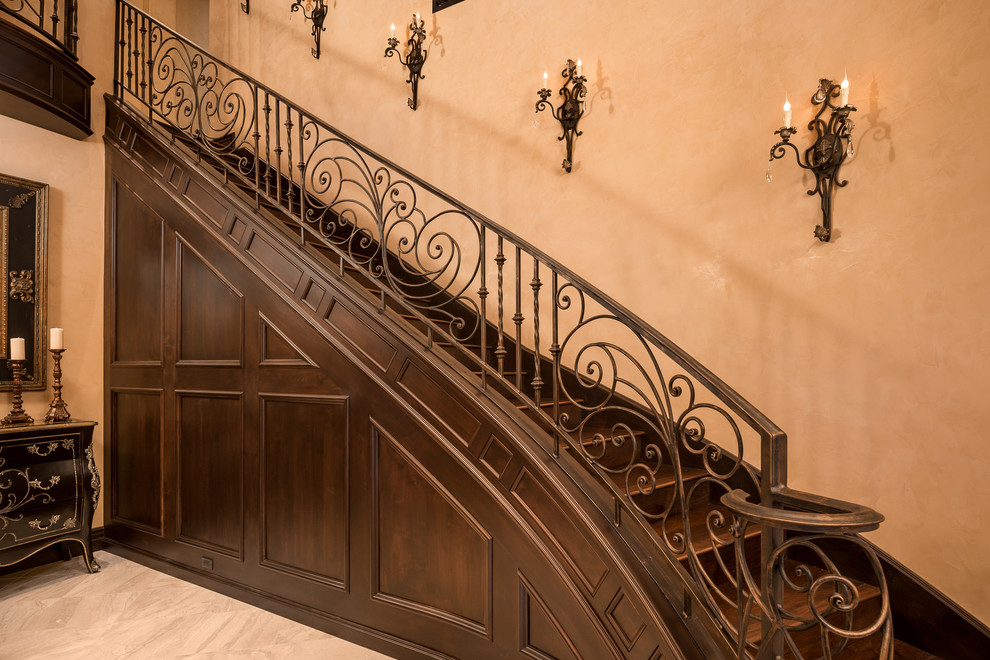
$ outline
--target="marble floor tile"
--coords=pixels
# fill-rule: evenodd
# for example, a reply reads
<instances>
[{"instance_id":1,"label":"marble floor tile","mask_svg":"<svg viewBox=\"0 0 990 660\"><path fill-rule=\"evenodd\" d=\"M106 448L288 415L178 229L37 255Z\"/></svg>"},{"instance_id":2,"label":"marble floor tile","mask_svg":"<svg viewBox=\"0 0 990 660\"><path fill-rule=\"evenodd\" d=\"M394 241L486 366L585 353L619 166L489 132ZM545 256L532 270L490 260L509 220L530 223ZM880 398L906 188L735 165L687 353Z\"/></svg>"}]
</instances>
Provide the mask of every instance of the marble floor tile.
<instances>
[{"instance_id":1,"label":"marble floor tile","mask_svg":"<svg viewBox=\"0 0 990 660\"><path fill-rule=\"evenodd\" d=\"M252 606L104 552L95 553L104 570L92 576L86 572L81 557L0 577L0 660L65 659L127 659L286 660L334 659L345 660L384 660L388 657Z\"/></svg>"}]
</instances>

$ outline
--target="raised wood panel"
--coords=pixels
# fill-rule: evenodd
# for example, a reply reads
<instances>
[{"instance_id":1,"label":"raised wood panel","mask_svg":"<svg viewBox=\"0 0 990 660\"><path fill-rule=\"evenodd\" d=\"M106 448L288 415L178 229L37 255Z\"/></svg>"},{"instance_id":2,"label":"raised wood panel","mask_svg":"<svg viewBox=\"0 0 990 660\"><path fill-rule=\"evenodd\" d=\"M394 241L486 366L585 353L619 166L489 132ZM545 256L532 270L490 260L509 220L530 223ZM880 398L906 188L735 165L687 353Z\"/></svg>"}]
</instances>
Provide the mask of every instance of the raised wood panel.
<instances>
[{"instance_id":1,"label":"raised wood panel","mask_svg":"<svg viewBox=\"0 0 990 660\"><path fill-rule=\"evenodd\" d=\"M493 548L491 537L451 493L393 437L374 425L372 433L375 516L373 527L374 546L373 597L433 617L440 618L484 635L490 634Z\"/></svg>"},{"instance_id":2,"label":"raised wood panel","mask_svg":"<svg viewBox=\"0 0 990 660\"><path fill-rule=\"evenodd\" d=\"M213 365L240 366L243 351L243 333L244 327L243 296L210 267L193 250L180 241L178 245L179 281L179 364L197 363Z\"/></svg>"},{"instance_id":3,"label":"raised wood panel","mask_svg":"<svg viewBox=\"0 0 990 660\"><path fill-rule=\"evenodd\" d=\"M114 181L112 203L113 232L112 236L113 338L113 359L116 364L160 364L162 359L163 301L163 220L123 185Z\"/></svg>"},{"instance_id":4,"label":"raised wood panel","mask_svg":"<svg viewBox=\"0 0 990 660\"><path fill-rule=\"evenodd\" d=\"M243 460L244 456L242 395L235 392L177 392L178 508L178 539L235 557L242 557L243 519Z\"/></svg>"},{"instance_id":5,"label":"raised wood panel","mask_svg":"<svg viewBox=\"0 0 990 660\"><path fill-rule=\"evenodd\" d=\"M109 446L110 456L110 516L113 522L126 524L160 535L162 531L162 425L163 391L159 389L111 389L110 394Z\"/></svg>"},{"instance_id":6,"label":"raised wood panel","mask_svg":"<svg viewBox=\"0 0 990 660\"><path fill-rule=\"evenodd\" d=\"M284 256L264 238L255 232L248 240L246 251L253 259L286 287L289 291L294 292L299 283L303 273L301 269Z\"/></svg>"},{"instance_id":7,"label":"raised wood panel","mask_svg":"<svg viewBox=\"0 0 990 660\"><path fill-rule=\"evenodd\" d=\"M520 473L512 492L530 513L534 524L544 529L553 543L575 569L589 594L594 595L608 574L608 568L601 558L595 551L588 540L573 524L529 470L523 469Z\"/></svg>"},{"instance_id":8,"label":"raised wood panel","mask_svg":"<svg viewBox=\"0 0 990 660\"><path fill-rule=\"evenodd\" d=\"M520 600L519 619L519 648L524 655L541 660L580 660L581 656L559 622L525 577L518 575Z\"/></svg>"},{"instance_id":9,"label":"raised wood panel","mask_svg":"<svg viewBox=\"0 0 990 660\"><path fill-rule=\"evenodd\" d=\"M223 227L225 223L227 212L227 206L208 192L194 180L190 179L187 183L184 195L188 201L206 217L211 222L219 228Z\"/></svg>"},{"instance_id":10,"label":"raised wood panel","mask_svg":"<svg viewBox=\"0 0 990 660\"><path fill-rule=\"evenodd\" d=\"M264 366L291 366L316 367L315 363L288 339L283 332L276 327L273 323L262 315L260 315L260 346L259 365Z\"/></svg>"},{"instance_id":11,"label":"raised wood panel","mask_svg":"<svg viewBox=\"0 0 990 660\"><path fill-rule=\"evenodd\" d=\"M347 397L261 395L261 405L263 565L309 579L325 582L337 588L346 589L348 574L349 487L348 466L350 433Z\"/></svg>"},{"instance_id":12,"label":"raised wood panel","mask_svg":"<svg viewBox=\"0 0 990 660\"><path fill-rule=\"evenodd\" d=\"M442 387L415 365L408 361L403 365L396 382L407 394L420 403L428 410L439 416L439 421L443 424L467 447L481 428L480 422L463 406L459 403Z\"/></svg>"},{"instance_id":13,"label":"raised wood panel","mask_svg":"<svg viewBox=\"0 0 990 660\"><path fill-rule=\"evenodd\" d=\"M342 304L334 300L327 315L327 322L339 332L356 348L384 372L388 370L397 353L393 346Z\"/></svg>"}]
</instances>

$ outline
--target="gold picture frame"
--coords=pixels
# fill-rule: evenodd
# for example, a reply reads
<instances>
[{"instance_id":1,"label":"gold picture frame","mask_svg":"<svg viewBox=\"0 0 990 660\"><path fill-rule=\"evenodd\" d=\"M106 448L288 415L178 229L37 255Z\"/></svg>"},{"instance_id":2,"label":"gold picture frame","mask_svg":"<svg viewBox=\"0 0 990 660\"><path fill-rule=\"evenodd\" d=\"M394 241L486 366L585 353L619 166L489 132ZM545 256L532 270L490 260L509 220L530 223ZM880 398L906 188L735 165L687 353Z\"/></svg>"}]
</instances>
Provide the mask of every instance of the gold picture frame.
<instances>
[{"instance_id":1,"label":"gold picture frame","mask_svg":"<svg viewBox=\"0 0 990 660\"><path fill-rule=\"evenodd\" d=\"M22 380L22 390L43 390L47 388L47 237L49 206L49 185L7 175L0 174L0 275L2 282L0 290L0 391L10 391L13 386L12 373L8 365L10 337L21 337L25 339L26 372Z\"/></svg>"}]
</instances>

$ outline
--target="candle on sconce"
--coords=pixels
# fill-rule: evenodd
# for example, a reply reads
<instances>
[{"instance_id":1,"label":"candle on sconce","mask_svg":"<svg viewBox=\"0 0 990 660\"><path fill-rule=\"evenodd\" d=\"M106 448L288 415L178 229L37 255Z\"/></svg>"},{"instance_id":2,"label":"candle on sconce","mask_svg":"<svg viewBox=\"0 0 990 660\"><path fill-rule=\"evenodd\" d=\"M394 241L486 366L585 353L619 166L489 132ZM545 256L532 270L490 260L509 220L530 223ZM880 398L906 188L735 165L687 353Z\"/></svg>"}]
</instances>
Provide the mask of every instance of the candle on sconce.
<instances>
[{"instance_id":1,"label":"candle on sconce","mask_svg":"<svg viewBox=\"0 0 990 660\"><path fill-rule=\"evenodd\" d=\"M417 12L416 14L415 12L415 24L418 26L421 20L420 15L421 14Z\"/></svg>"},{"instance_id":2,"label":"candle on sconce","mask_svg":"<svg viewBox=\"0 0 990 660\"><path fill-rule=\"evenodd\" d=\"M583 74L583 67L581 59L579 58L576 64L576 68L575 72L577 76L582 76Z\"/></svg>"},{"instance_id":3,"label":"candle on sconce","mask_svg":"<svg viewBox=\"0 0 990 660\"><path fill-rule=\"evenodd\" d=\"M395 38L395 29L396 29L394 24L392 24L390 30L391 38Z\"/></svg>"},{"instance_id":4,"label":"candle on sconce","mask_svg":"<svg viewBox=\"0 0 990 660\"><path fill-rule=\"evenodd\" d=\"M845 76L840 86L839 106L842 107L848 105L849 93L849 82Z\"/></svg>"},{"instance_id":5,"label":"candle on sconce","mask_svg":"<svg viewBox=\"0 0 990 660\"><path fill-rule=\"evenodd\" d=\"M10 360L25 360L25 342L24 338L10 338Z\"/></svg>"},{"instance_id":6,"label":"candle on sconce","mask_svg":"<svg viewBox=\"0 0 990 660\"><path fill-rule=\"evenodd\" d=\"M785 128L790 128L791 124L792 114L791 105L785 95L785 103L783 107L783 124Z\"/></svg>"},{"instance_id":7,"label":"candle on sconce","mask_svg":"<svg viewBox=\"0 0 990 660\"><path fill-rule=\"evenodd\" d=\"M50 328L50 350L60 350L64 349L64 330L61 328Z\"/></svg>"},{"instance_id":8,"label":"candle on sconce","mask_svg":"<svg viewBox=\"0 0 990 660\"><path fill-rule=\"evenodd\" d=\"M548 86L548 73L546 69L545 70L542 77L542 88L540 89L549 89Z\"/></svg>"}]
</instances>

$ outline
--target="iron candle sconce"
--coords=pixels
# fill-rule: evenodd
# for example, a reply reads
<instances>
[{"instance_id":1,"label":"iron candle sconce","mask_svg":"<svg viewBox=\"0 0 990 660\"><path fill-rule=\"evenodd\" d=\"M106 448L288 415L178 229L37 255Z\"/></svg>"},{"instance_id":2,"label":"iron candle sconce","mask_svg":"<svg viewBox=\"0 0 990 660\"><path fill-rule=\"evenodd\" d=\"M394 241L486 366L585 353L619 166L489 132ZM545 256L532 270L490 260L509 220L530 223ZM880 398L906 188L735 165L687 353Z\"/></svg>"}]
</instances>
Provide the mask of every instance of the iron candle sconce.
<instances>
[{"instance_id":1,"label":"iron candle sconce","mask_svg":"<svg viewBox=\"0 0 990 660\"><path fill-rule=\"evenodd\" d=\"M394 25L385 52L384 57L396 56L400 63L408 69L409 76L406 82L411 84L412 96L408 101L408 105L414 112L418 106L418 82L425 77L421 72L428 55L428 50L422 48L426 36L425 23L417 12L409 26L411 35L407 42L409 48L404 60L398 49L399 41L395 36Z\"/></svg>"},{"instance_id":2,"label":"iron candle sconce","mask_svg":"<svg viewBox=\"0 0 990 660\"><path fill-rule=\"evenodd\" d=\"M314 58L319 59L321 50L321 33L325 31L324 22L328 12L328 8L325 0L317 0L308 14L302 0L295 0L290 7L291 12L300 11L303 15L304 19L312 21L313 25L312 29L312 33L315 43L315 48L311 51Z\"/></svg>"},{"instance_id":3,"label":"iron candle sconce","mask_svg":"<svg viewBox=\"0 0 990 660\"><path fill-rule=\"evenodd\" d=\"M587 90L585 86L586 79L582 74L580 59L577 63L569 59L561 75L566 79L564 84L559 91L559 95L563 97L561 105L555 108L552 103L548 100L552 93L547 86L547 75L544 73L544 86L538 93L540 99L536 104L536 113L549 108L552 116L560 122L563 131L558 140L566 142L566 156L562 164L563 169L568 173L572 171L573 157L573 144L576 137L582 135L581 131L577 130L578 123L584 114L583 101L587 94Z\"/></svg>"},{"instance_id":4,"label":"iron candle sconce","mask_svg":"<svg viewBox=\"0 0 990 660\"><path fill-rule=\"evenodd\" d=\"M817 135L815 143L805 151L803 163L797 147L788 140L799 130L790 125L790 110L789 103L785 105L784 126L773 133L781 135L781 140L770 149L770 162L785 157L788 147L793 149L797 163L803 169L811 171L816 179L815 187L807 192L808 196L818 194L821 200L822 224L816 226L814 234L820 241L827 242L831 239L832 221L832 200L835 187L845 187L849 181L839 179L839 170L846 158L854 155L851 135L854 125L848 115L857 109L848 104L848 81L839 84L827 78L821 78L818 90L812 95L811 104L822 106L808 125L809 130L815 130ZM822 117L827 109L832 110L827 121ZM768 182L772 181L769 165L766 176Z\"/></svg>"}]
</instances>

